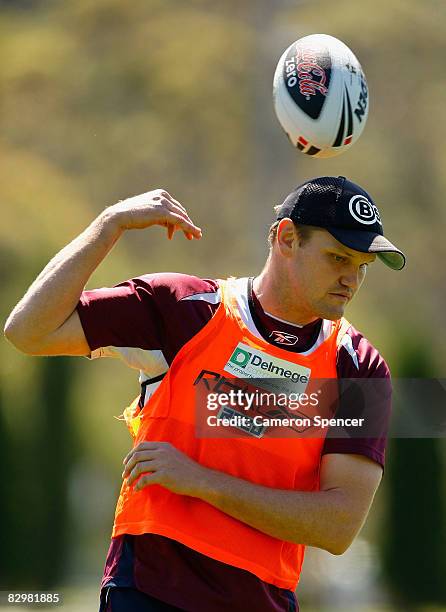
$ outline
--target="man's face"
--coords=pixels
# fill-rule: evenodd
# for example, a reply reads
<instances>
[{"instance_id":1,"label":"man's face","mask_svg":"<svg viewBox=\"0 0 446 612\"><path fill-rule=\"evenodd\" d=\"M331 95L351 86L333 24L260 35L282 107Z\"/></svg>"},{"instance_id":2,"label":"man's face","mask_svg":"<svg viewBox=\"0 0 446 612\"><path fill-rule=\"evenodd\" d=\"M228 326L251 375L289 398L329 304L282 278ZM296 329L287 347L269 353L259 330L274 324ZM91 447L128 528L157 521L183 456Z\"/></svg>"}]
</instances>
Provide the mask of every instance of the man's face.
<instances>
[{"instance_id":1,"label":"man's face","mask_svg":"<svg viewBox=\"0 0 446 612\"><path fill-rule=\"evenodd\" d=\"M368 265L375 260L376 255L357 251L346 247L335 239L328 231L321 229L316 229L305 243L295 244L288 262L289 298L290 302L294 301L306 318L321 318L336 320L342 317L346 306L351 300L360 287L365 277Z\"/></svg>"}]
</instances>

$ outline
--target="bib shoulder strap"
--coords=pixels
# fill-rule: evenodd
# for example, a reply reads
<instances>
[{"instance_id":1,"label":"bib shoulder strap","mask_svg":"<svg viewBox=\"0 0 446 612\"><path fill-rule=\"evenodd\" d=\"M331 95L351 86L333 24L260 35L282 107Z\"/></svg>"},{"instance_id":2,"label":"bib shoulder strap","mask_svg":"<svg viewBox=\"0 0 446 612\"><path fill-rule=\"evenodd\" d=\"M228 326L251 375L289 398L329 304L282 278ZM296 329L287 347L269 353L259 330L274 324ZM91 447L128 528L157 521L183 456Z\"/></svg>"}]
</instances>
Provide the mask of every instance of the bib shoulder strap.
<instances>
[{"instance_id":1,"label":"bib shoulder strap","mask_svg":"<svg viewBox=\"0 0 446 612\"><path fill-rule=\"evenodd\" d=\"M346 319L343 316L338 323L338 326L336 340L336 345L339 346L348 329L351 327L351 323Z\"/></svg>"},{"instance_id":2,"label":"bib shoulder strap","mask_svg":"<svg viewBox=\"0 0 446 612\"><path fill-rule=\"evenodd\" d=\"M218 279L219 286L221 295L221 301L227 313L233 318L239 318L239 314L238 309L235 292L235 281L238 280L234 277L230 277L227 279Z\"/></svg>"}]
</instances>

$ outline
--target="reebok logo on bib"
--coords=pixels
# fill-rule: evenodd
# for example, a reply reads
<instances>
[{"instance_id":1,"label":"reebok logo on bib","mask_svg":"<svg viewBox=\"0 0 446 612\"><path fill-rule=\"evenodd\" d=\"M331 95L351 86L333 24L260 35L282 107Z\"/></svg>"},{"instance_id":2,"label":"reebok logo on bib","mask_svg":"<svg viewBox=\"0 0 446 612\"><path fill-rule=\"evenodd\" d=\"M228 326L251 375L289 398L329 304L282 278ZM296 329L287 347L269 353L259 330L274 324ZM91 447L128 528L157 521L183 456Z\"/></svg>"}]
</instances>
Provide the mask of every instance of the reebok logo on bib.
<instances>
[{"instance_id":1,"label":"reebok logo on bib","mask_svg":"<svg viewBox=\"0 0 446 612\"><path fill-rule=\"evenodd\" d=\"M283 393L304 393L310 378L311 373L310 369L286 360L275 357L245 344L240 342L235 349L224 367L225 371L230 373L239 378L262 380L261 388Z\"/></svg>"}]
</instances>

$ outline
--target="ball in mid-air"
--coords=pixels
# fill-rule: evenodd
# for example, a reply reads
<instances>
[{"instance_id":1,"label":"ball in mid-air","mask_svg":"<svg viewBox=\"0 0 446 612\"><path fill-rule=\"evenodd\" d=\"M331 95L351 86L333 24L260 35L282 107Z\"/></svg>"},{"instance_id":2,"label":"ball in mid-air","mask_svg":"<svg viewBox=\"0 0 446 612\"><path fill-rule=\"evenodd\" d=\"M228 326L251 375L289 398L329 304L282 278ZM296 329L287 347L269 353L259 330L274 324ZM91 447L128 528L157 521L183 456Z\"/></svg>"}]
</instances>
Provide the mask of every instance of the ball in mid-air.
<instances>
[{"instance_id":1,"label":"ball in mid-air","mask_svg":"<svg viewBox=\"0 0 446 612\"><path fill-rule=\"evenodd\" d=\"M369 99L366 78L359 62L350 49L341 41L331 36L323 34L315 34L298 39L286 49L279 61L274 75L273 90L274 107L278 120L294 146L304 153L313 157L324 158L336 156L350 148L362 133L368 116Z\"/></svg>"}]
</instances>

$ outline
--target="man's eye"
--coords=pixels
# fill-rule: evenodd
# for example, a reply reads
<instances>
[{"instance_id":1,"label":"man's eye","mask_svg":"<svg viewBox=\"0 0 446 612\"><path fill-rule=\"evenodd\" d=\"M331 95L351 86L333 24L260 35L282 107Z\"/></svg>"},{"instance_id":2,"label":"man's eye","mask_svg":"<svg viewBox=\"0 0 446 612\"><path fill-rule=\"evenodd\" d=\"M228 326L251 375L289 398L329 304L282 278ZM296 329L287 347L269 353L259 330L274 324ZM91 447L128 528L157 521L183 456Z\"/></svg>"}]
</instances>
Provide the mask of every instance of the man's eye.
<instances>
[{"instance_id":1,"label":"man's eye","mask_svg":"<svg viewBox=\"0 0 446 612\"><path fill-rule=\"evenodd\" d=\"M333 257L334 261L339 262L343 262L347 259L344 257L339 255L333 254Z\"/></svg>"}]
</instances>

